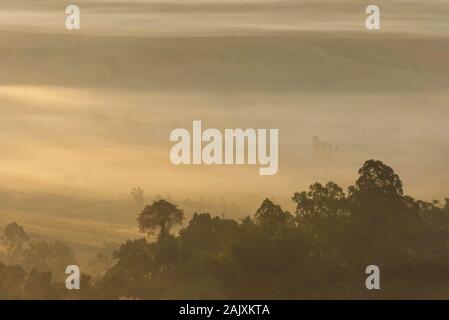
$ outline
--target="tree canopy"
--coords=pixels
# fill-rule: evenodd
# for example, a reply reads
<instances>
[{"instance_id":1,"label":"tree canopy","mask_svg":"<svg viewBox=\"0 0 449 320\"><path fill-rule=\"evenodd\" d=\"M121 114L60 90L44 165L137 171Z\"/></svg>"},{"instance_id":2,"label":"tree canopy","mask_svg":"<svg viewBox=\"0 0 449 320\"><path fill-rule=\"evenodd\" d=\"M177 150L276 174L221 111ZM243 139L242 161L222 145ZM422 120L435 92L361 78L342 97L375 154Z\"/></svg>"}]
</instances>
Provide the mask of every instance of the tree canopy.
<instances>
[{"instance_id":1,"label":"tree canopy","mask_svg":"<svg viewBox=\"0 0 449 320\"><path fill-rule=\"evenodd\" d=\"M202 299L232 299L367 298L422 298L437 297L448 298L449 280L449 198L443 202L416 200L406 194L400 178L393 169L380 161L369 160L364 163L354 184L346 191L335 182L314 183L306 190L293 193L292 199L297 209L291 214L269 198L262 201L258 209L242 219L231 219L205 212L194 213L183 227L184 211L171 201L160 198L145 207L137 217L137 226L144 236L121 243L104 247L96 257L95 278L83 274L84 290L78 294L62 290L61 268L76 261L74 252L64 243L30 239L23 228L15 223L8 225L3 232L2 243L3 252L0 256L0 298L75 298ZM382 270L382 291L369 293L364 286L365 268L373 263Z\"/></svg>"}]
</instances>

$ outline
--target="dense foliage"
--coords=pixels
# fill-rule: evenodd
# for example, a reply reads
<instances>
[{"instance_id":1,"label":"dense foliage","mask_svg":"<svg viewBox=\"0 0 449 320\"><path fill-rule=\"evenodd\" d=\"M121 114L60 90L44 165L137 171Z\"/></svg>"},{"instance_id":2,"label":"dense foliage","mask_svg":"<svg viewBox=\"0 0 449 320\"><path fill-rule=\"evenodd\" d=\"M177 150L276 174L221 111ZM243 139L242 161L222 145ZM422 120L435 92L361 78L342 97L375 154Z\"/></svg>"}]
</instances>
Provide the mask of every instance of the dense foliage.
<instances>
[{"instance_id":1,"label":"dense foliage","mask_svg":"<svg viewBox=\"0 0 449 320\"><path fill-rule=\"evenodd\" d=\"M179 232L172 231L185 220L182 209L162 198L143 208L137 220L143 238L126 241L115 250L111 248L96 255L104 267L93 276L83 275L80 291L66 291L62 271L66 265L76 263L74 252L63 243L31 240L20 226L14 223L6 227L2 240L3 250L0 266L0 298L104 298L111 299L126 298L135 299L268 298L272 299L327 298L449 298L449 198L444 204L416 200L404 194L402 182L392 169L379 161L368 160L360 170L358 180L346 192L333 181L326 184L315 183L306 191L295 193L292 199L296 204L296 212L290 213L268 199L264 200L255 214L240 221L197 212ZM381 291L368 291L365 287L365 267L371 264L379 265L381 272Z\"/></svg>"}]
</instances>

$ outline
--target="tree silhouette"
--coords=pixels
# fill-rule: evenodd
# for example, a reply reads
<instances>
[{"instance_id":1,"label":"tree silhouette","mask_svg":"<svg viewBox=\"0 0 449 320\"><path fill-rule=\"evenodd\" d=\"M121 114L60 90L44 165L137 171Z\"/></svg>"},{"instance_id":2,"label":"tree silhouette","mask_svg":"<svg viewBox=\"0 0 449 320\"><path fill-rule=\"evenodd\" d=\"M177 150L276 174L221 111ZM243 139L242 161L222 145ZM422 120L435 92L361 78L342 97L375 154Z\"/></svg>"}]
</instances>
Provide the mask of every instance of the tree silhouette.
<instances>
[{"instance_id":1,"label":"tree silhouette","mask_svg":"<svg viewBox=\"0 0 449 320\"><path fill-rule=\"evenodd\" d=\"M334 182L312 184L308 190L294 193L293 198L296 208L294 216L269 199L265 199L254 214L241 220L227 219L207 213L194 213L187 226L176 232L175 227L182 223L185 214L180 208L166 200L158 199L143 209L137 219L140 232L157 236L125 241L113 254L114 259L110 259L112 248L99 255L103 270L93 282L84 277L82 293L70 292L64 289L61 270L74 259L74 252L67 246L57 242L30 240L21 226L13 223L5 229L0 249L21 248L18 252L9 250L16 259L2 259L0 266L0 299L14 298L35 299L55 297L65 299L101 298L184 299L232 299L371 298L426 298L435 297L448 298L449 278L449 199L444 202L416 200L405 194L401 180L394 170L380 161L369 160L364 163L354 184L346 192ZM366 278L365 267L371 264L379 265L382 273L382 291L368 292L363 284Z\"/></svg>"},{"instance_id":2,"label":"tree silhouette","mask_svg":"<svg viewBox=\"0 0 449 320\"><path fill-rule=\"evenodd\" d=\"M131 191L131 195L134 202L136 206L140 207L143 205L144 201L144 190L139 186L137 187L133 187Z\"/></svg>"},{"instance_id":3,"label":"tree silhouette","mask_svg":"<svg viewBox=\"0 0 449 320\"><path fill-rule=\"evenodd\" d=\"M288 229L294 228L295 225L293 216L287 211L283 211L281 207L275 204L269 199L265 199L261 205L258 209L255 214L255 220L257 224L259 224L264 231L271 236L288 232Z\"/></svg>"},{"instance_id":4,"label":"tree silhouette","mask_svg":"<svg viewBox=\"0 0 449 320\"><path fill-rule=\"evenodd\" d=\"M51 282L52 276L51 272L40 272L35 269L32 269L27 278L24 284L23 294L25 299L33 299L31 300L39 299L43 299L47 300L50 299L54 299L55 292L52 286Z\"/></svg>"},{"instance_id":5,"label":"tree silhouette","mask_svg":"<svg viewBox=\"0 0 449 320\"><path fill-rule=\"evenodd\" d=\"M159 231L158 237L162 239L169 237L170 231L174 226L182 224L184 217L184 212L175 205L165 200L161 199L160 200L154 201L151 205L147 205L140 214L138 218L138 225L141 232L152 234Z\"/></svg>"},{"instance_id":6,"label":"tree silhouette","mask_svg":"<svg viewBox=\"0 0 449 320\"><path fill-rule=\"evenodd\" d=\"M13 266L8 266L0 262L0 299L4 300L7 299L15 299L20 298L22 288L27 275L27 274L23 267L15 265Z\"/></svg>"},{"instance_id":7,"label":"tree silhouette","mask_svg":"<svg viewBox=\"0 0 449 320\"><path fill-rule=\"evenodd\" d=\"M394 170L380 161L374 160L369 160L364 163L363 168L360 168L358 172L360 176L356 182L355 187L350 188L351 193L358 192L381 192L387 194L403 195L403 188L402 183L398 175L394 171Z\"/></svg>"},{"instance_id":8,"label":"tree silhouette","mask_svg":"<svg viewBox=\"0 0 449 320\"><path fill-rule=\"evenodd\" d=\"M359 171L360 175L355 184L349 188L349 200L351 208L351 218L352 228L349 233L353 235L361 235L361 238L354 239L355 247L359 246L360 254L353 254L353 256L365 257L364 263L371 261L378 261L391 266L400 264L410 259L413 254L413 243L418 235L419 230L422 225L417 210L412 210L410 198L403 195L403 188L401 180L394 170L380 161L368 160Z\"/></svg>"},{"instance_id":9,"label":"tree silhouette","mask_svg":"<svg viewBox=\"0 0 449 320\"><path fill-rule=\"evenodd\" d=\"M29 243L29 238L23 228L15 222L14 222L7 225L4 230L2 240L5 245L6 249L6 259L9 263L14 264L19 264L23 261L26 249Z\"/></svg>"},{"instance_id":10,"label":"tree silhouette","mask_svg":"<svg viewBox=\"0 0 449 320\"><path fill-rule=\"evenodd\" d=\"M140 232L146 232L149 234L153 234L159 232L157 237L158 243L158 250L157 259L159 264L162 268L166 266L169 260L176 260L172 253L171 255L170 249L176 247L175 240L169 233L174 226L182 224L184 217L183 211L173 204L163 199L160 199L145 207L138 217L138 224Z\"/></svg>"},{"instance_id":11,"label":"tree silhouette","mask_svg":"<svg viewBox=\"0 0 449 320\"><path fill-rule=\"evenodd\" d=\"M329 182L325 185L317 183L310 186L309 190L294 194L292 200L297 203L296 214L296 219L300 230L303 234L312 239L314 244L313 249L313 255L317 257L320 261L320 265L326 264L331 269L333 274L337 273L342 261L342 249L345 245L344 241L345 225L349 218L349 210L346 196L342 188L333 182Z\"/></svg>"},{"instance_id":12,"label":"tree silhouette","mask_svg":"<svg viewBox=\"0 0 449 320\"><path fill-rule=\"evenodd\" d=\"M51 272L54 280L61 280L66 278L65 272L63 272L68 265L78 264L76 259L74 250L64 243L60 241L50 242L43 240L31 241L27 249L25 250L22 264L28 270L35 269L40 272Z\"/></svg>"},{"instance_id":13,"label":"tree silhouette","mask_svg":"<svg viewBox=\"0 0 449 320\"><path fill-rule=\"evenodd\" d=\"M310 186L309 191L304 191L299 193L295 193L292 200L297 203L296 214L301 226L309 225L316 229L323 227L322 224L325 221L335 224L339 218L348 216L349 214L346 197L343 189L333 182L329 182L324 186L318 182Z\"/></svg>"},{"instance_id":14,"label":"tree silhouette","mask_svg":"<svg viewBox=\"0 0 449 320\"><path fill-rule=\"evenodd\" d=\"M14 222L6 226L4 230L4 237L6 242L13 245L20 245L29 240L29 238L22 227L16 223Z\"/></svg>"}]
</instances>

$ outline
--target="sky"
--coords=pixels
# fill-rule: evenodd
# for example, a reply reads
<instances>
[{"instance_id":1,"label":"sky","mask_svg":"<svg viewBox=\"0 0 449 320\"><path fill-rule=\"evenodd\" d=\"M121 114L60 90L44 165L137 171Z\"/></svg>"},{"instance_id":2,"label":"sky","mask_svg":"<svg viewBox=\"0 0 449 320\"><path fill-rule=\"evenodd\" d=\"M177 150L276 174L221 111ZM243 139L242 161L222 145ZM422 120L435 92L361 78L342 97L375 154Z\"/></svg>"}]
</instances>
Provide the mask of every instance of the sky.
<instances>
[{"instance_id":1,"label":"sky","mask_svg":"<svg viewBox=\"0 0 449 320\"><path fill-rule=\"evenodd\" d=\"M449 126L449 1L377 1L381 9L381 31L370 32L364 28L365 7L373 1L299 1L237 0L219 1L87 0L73 1L81 7L81 31L67 31L64 26L66 1L2 0L0 16L0 189L33 194L49 193L101 198L128 197L131 187L141 186L147 194L169 194L176 198L225 198L240 205L241 210L253 211L265 197L270 197L291 209L293 192L304 190L315 181L334 181L345 188L355 181L358 169L367 159L378 159L393 167L402 179L409 195L427 200L449 196ZM258 166L173 166L170 161L170 131L177 128L191 128L193 120L201 120L205 128L279 128L279 171L275 176L258 176Z\"/></svg>"}]
</instances>

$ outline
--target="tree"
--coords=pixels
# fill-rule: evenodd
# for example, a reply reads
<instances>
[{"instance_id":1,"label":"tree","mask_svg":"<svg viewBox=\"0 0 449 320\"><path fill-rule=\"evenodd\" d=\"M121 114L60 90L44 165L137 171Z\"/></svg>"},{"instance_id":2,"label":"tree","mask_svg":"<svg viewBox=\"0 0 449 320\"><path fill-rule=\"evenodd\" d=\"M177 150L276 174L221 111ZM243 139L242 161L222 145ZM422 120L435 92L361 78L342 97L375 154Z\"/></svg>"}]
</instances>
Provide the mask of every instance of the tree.
<instances>
[{"instance_id":1,"label":"tree","mask_svg":"<svg viewBox=\"0 0 449 320\"><path fill-rule=\"evenodd\" d=\"M299 229L308 237L312 239L313 247L312 255L318 259L317 268L325 269L328 276L335 276L339 270L338 268L342 265L342 252L345 227L349 217L349 213L346 196L342 188L333 182L328 182L325 186L320 183L316 183L310 186L309 190L294 194L293 201L297 203L296 214ZM326 269L321 267L326 265Z\"/></svg>"},{"instance_id":2,"label":"tree","mask_svg":"<svg viewBox=\"0 0 449 320\"><path fill-rule=\"evenodd\" d=\"M102 247L91 261L89 261L89 268L95 278L100 277L117 262L114 256L115 253L120 246L120 245L114 242L106 242L108 243L103 243Z\"/></svg>"},{"instance_id":3,"label":"tree","mask_svg":"<svg viewBox=\"0 0 449 320\"><path fill-rule=\"evenodd\" d=\"M147 286L150 279L158 269L154 251L151 244L144 238L129 240L122 244L118 250L114 252L114 257L118 262L104 274L99 284L103 292L110 297L117 298L121 296L134 297L146 297L148 289Z\"/></svg>"},{"instance_id":4,"label":"tree","mask_svg":"<svg viewBox=\"0 0 449 320\"><path fill-rule=\"evenodd\" d=\"M328 232L329 227L335 227L335 224L340 221L345 219L349 215L346 196L342 188L333 182L329 182L324 186L318 183L311 185L308 192L304 191L299 193L295 193L292 200L297 203L296 213L298 222L300 223L300 227L310 227L316 232Z\"/></svg>"},{"instance_id":5,"label":"tree","mask_svg":"<svg viewBox=\"0 0 449 320\"><path fill-rule=\"evenodd\" d=\"M40 272L50 272L53 276L54 280L60 281L66 278L65 269L68 265L78 264L77 263L74 250L70 247L61 241L50 242L43 240L38 241L31 241L28 248L25 251L24 258L22 264L27 270L35 269Z\"/></svg>"},{"instance_id":6,"label":"tree","mask_svg":"<svg viewBox=\"0 0 449 320\"><path fill-rule=\"evenodd\" d=\"M188 226L180 231L180 238L183 254L190 257L197 253L209 253L218 255L231 243L238 230L238 224L236 221L228 219L223 219L219 217L213 217L208 213L195 213L189 222Z\"/></svg>"},{"instance_id":7,"label":"tree","mask_svg":"<svg viewBox=\"0 0 449 320\"><path fill-rule=\"evenodd\" d=\"M141 232L152 234L159 231L158 237L161 239L166 239L169 235L171 230L174 226L182 224L184 217L184 212L175 205L165 200L161 199L157 201L154 201L151 205L147 205L140 214L138 218L138 225Z\"/></svg>"},{"instance_id":8,"label":"tree","mask_svg":"<svg viewBox=\"0 0 449 320\"><path fill-rule=\"evenodd\" d=\"M16 223L14 222L6 226L4 230L4 237L7 243L14 245L21 245L25 242L29 240L29 238L22 227Z\"/></svg>"},{"instance_id":9,"label":"tree","mask_svg":"<svg viewBox=\"0 0 449 320\"><path fill-rule=\"evenodd\" d=\"M27 275L25 270L20 266L16 265L12 266L8 266L0 263L0 300L11 299L15 299L20 298L22 288Z\"/></svg>"},{"instance_id":10,"label":"tree","mask_svg":"<svg viewBox=\"0 0 449 320\"><path fill-rule=\"evenodd\" d=\"M283 211L281 207L275 204L267 198L263 201L261 205L257 210L255 214L255 221L262 229L266 233L271 236L285 235L289 229L293 229L295 225L293 217L288 211Z\"/></svg>"},{"instance_id":11,"label":"tree","mask_svg":"<svg viewBox=\"0 0 449 320\"><path fill-rule=\"evenodd\" d=\"M439 201L426 202L419 200L415 200L410 197L408 198L410 208L418 212L423 225L421 229L419 243L418 242L419 249L415 257L415 262L422 264L431 264L431 268L435 269L439 265L444 264L448 257L449 251L447 250L449 241L449 211L444 209L447 208L447 198L446 200L446 206L442 207Z\"/></svg>"},{"instance_id":12,"label":"tree","mask_svg":"<svg viewBox=\"0 0 449 320\"><path fill-rule=\"evenodd\" d=\"M23 259L28 245L29 245L29 237L21 226L14 222L6 226L4 230L2 239L4 244L6 248L6 261L10 264L16 264L20 263Z\"/></svg>"},{"instance_id":13,"label":"tree","mask_svg":"<svg viewBox=\"0 0 449 320\"><path fill-rule=\"evenodd\" d=\"M366 257L363 263L375 261L391 266L409 262L414 252L413 244L417 239L422 224L418 212L410 204L409 198L403 195L403 188L401 180L394 170L380 161L368 160L359 171L360 175L355 184L349 188L349 200L351 208L351 222L352 226L348 233L352 235L351 247L359 252L351 252L352 257Z\"/></svg>"},{"instance_id":14,"label":"tree","mask_svg":"<svg viewBox=\"0 0 449 320\"><path fill-rule=\"evenodd\" d=\"M118 260L116 266L125 268L131 270L141 270L145 272L151 272L155 265L154 255L151 249L151 244L147 242L146 238L140 238L142 239L129 240L122 244L119 249L114 252L114 258Z\"/></svg>"},{"instance_id":15,"label":"tree","mask_svg":"<svg viewBox=\"0 0 449 320\"><path fill-rule=\"evenodd\" d=\"M144 191L140 186L138 187L133 187L131 191L131 195L134 202L137 207L141 208L144 202Z\"/></svg>"},{"instance_id":16,"label":"tree","mask_svg":"<svg viewBox=\"0 0 449 320\"><path fill-rule=\"evenodd\" d=\"M55 298L55 291L53 286L51 282L52 276L51 272L40 272L35 269L32 269L27 278L24 284L23 293L23 299L40 300L47 300Z\"/></svg>"},{"instance_id":17,"label":"tree","mask_svg":"<svg viewBox=\"0 0 449 320\"><path fill-rule=\"evenodd\" d=\"M174 226L182 224L184 217L183 211L173 204L165 200L160 199L145 207L138 217L138 224L141 232L147 232L148 234L152 234L159 232L157 239L158 249L157 247L158 257L158 262L162 268L167 266L168 262L176 260L177 252L176 243L176 239L170 235L170 231Z\"/></svg>"},{"instance_id":18,"label":"tree","mask_svg":"<svg viewBox=\"0 0 449 320\"><path fill-rule=\"evenodd\" d=\"M384 194L395 195L399 196L403 195L403 188L402 183L399 177L392 168L377 160L367 160L358 172L360 176L356 182L355 187L350 187L350 193L359 192L367 192L374 193L379 192Z\"/></svg>"}]
</instances>

